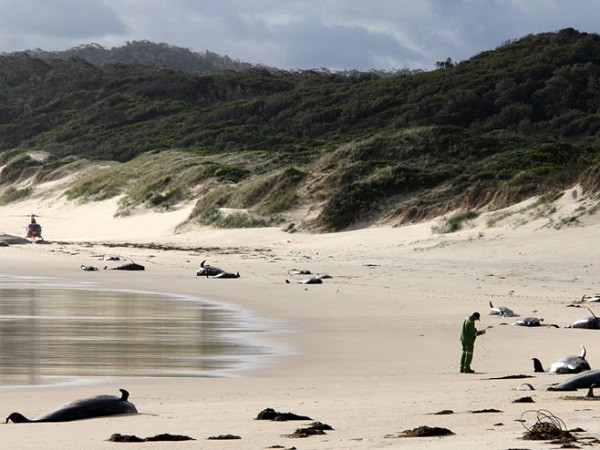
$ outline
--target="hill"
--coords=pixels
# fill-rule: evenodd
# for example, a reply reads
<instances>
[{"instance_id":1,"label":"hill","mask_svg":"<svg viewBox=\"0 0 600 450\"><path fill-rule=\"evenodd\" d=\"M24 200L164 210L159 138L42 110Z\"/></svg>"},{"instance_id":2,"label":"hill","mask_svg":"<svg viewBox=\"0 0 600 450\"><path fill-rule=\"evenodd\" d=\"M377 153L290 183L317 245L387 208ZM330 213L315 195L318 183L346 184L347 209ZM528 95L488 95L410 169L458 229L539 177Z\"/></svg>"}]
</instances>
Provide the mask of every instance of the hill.
<instances>
[{"instance_id":1,"label":"hill","mask_svg":"<svg viewBox=\"0 0 600 450\"><path fill-rule=\"evenodd\" d=\"M325 71L283 71L265 68L197 74L137 63L109 63L100 67L81 59L43 59L23 53L0 56L0 181L3 191L0 203L35 195L39 183L79 173L64 193L71 200L91 201L121 196L117 214L128 214L140 204L164 211L181 202L196 202L189 221L220 226L256 226L282 223L291 230L298 227L332 231L367 223L404 224L459 210L476 215L475 209L499 209L535 195L551 194L579 183L588 194L598 191L600 107L600 36L567 29L558 32L526 36L457 64L448 61L435 71L384 76L374 73L332 73ZM37 151L44 151L47 158L31 158ZM592 206L580 214L596 211Z\"/></svg>"},{"instance_id":2,"label":"hill","mask_svg":"<svg viewBox=\"0 0 600 450\"><path fill-rule=\"evenodd\" d=\"M131 41L120 47L106 48L97 44L89 44L76 47L63 51L46 51L39 49L27 51L30 56L46 59L58 59L67 60L71 58L79 58L99 67L113 63L136 63L156 66L193 73L210 73L231 70L237 71L251 69L254 65L216 54L207 50L203 53L195 52L189 49L169 45L165 43L156 43L143 40L141 41Z\"/></svg>"}]
</instances>

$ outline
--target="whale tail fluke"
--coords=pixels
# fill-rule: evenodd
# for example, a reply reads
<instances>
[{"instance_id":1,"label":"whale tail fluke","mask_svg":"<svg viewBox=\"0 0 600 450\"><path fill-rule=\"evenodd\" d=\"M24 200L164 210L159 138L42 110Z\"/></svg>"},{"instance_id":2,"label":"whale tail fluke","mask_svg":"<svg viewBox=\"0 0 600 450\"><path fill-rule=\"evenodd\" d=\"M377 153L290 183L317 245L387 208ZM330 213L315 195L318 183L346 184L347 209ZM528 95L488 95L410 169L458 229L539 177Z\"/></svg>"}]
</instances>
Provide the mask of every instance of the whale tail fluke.
<instances>
[{"instance_id":1,"label":"whale tail fluke","mask_svg":"<svg viewBox=\"0 0 600 450\"><path fill-rule=\"evenodd\" d=\"M4 423L9 423L7 422L11 421L14 423L25 423L30 422L32 421L21 414L17 412L13 412L6 418L6 422Z\"/></svg>"}]
</instances>

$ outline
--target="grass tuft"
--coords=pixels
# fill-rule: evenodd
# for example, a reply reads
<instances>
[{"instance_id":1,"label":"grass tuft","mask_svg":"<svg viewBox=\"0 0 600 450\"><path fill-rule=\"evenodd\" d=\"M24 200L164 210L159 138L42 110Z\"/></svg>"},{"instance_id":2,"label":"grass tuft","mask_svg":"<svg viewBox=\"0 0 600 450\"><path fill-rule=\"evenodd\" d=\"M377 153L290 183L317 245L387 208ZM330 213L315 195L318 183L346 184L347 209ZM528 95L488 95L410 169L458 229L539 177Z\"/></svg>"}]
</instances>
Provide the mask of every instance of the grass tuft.
<instances>
[{"instance_id":1,"label":"grass tuft","mask_svg":"<svg viewBox=\"0 0 600 450\"><path fill-rule=\"evenodd\" d=\"M442 234L452 233L461 229L464 222L477 218L480 214L476 211L472 210L462 212L458 213L452 216L442 223L441 225L432 227L432 231L435 233Z\"/></svg>"}]
</instances>

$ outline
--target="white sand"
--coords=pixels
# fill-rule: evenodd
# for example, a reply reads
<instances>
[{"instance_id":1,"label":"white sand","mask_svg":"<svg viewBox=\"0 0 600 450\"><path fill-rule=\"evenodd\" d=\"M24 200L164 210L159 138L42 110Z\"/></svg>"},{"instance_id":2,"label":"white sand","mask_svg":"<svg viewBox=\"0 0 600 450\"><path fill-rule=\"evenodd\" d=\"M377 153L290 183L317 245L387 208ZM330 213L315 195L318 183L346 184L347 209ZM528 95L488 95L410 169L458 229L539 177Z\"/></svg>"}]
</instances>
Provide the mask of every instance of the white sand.
<instances>
[{"instance_id":1,"label":"white sand","mask_svg":"<svg viewBox=\"0 0 600 450\"><path fill-rule=\"evenodd\" d=\"M519 420L525 411L544 409L556 414L569 428L580 427L587 431L582 435L600 437L595 403L560 400L562 393L545 391L548 386L568 376L541 374L526 380L493 380L489 378L521 374L534 375L530 359L536 355L547 366L566 355L579 353L579 344L586 345L591 368L600 368L599 333L591 330L511 327L515 319L490 316L488 302L509 307L522 316L534 315L562 326L589 315L588 310L566 306L600 290L597 280L599 220L594 216L583 217L579 226L544 228L548 218L534 216L529 209L490 228L485 224L490 215L480 217L467 229L448 235L433 235L430 223L400 228L374 228L331 234L286 233L277 228L245 230L198 230L177 234L173 232L190 208L163 214L141 212L126 218L113 218L114 201L88 205L72 205L61 199L51 198L0 207L0 234L20 235L29 219L15 216L37 212L48 244L0 246L0 274L43 276L70 283L93 282L99 287L197 295L220 301L266 319L277 331L264 337L285 353L231 378L160 378L100 380L81 385L0 388L0 416L17 410L32 418L74 399L101 393L114 394L124 386L142 414L54 424L5 424L2 429L2 448L56 449L96 449L127 445L154 448L259 449L277 445L302 449L389 448L550 448L547 442L521 441L524 429ZM307 415L336 429L325 434L298 440L283 436L311 422L256 422L257 413L267 407ZM481 328L492 326L476 343L472 374L458 374L460 355L459 331L464 318L475 310L482 312ZM111 253L146 265L146 272L80 271L80 264L103 265L96 256ZM105 441L116 432L146 437L161 433L184 434L198 439L187 443L118 444ZM321 285L286 284L287 271L296 267L334 276ZM386 438L422 425L444 427L456 433L446 438ZM237 280L214 280L194 276L202 260L242 274ZM553 221L572 215L585 201L568 194L560 201ZM190 250L167 250L103 246L115 242L177 245ZM216 442L205 438L223 434L240 435L242 440ZM536 391L516 391L523 381L535 385ZM532 396L536 403L512 403L523 396ZM501 412L473 414L472 410L493 409ZM455 414L432 415L447 408ZM535 416L525 415L531 425Z\"/></svg>"}]
</instances>

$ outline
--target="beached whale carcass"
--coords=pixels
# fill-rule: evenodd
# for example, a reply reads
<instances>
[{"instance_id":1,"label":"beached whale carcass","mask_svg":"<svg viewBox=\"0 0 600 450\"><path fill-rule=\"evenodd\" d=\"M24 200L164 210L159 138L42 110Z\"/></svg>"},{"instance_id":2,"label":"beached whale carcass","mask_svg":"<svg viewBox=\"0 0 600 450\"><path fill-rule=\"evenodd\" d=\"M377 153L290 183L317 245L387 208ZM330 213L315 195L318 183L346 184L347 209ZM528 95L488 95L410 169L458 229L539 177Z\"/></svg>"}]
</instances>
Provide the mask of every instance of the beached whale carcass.
<instances>
[{"instance_id":1,"label":"beached whale carcass","mask_svg":"<svg viewBox=\"0 0 600 450\"><path fill-rule=\"evenodd\" d=\"M197 270L196 275L199 276L205 276L207 277L212 276L216 276L220 274L225 272L224 270L218 267L209 265L210 264L206 264L206 260L203 260L200 266L200 269Z\"/></svg>"},{"instance_id":2,"label":"beached whale carcass","mask_svg":"<svg viewBox=\"0 0 600 450\"><path fill-rule=\"evenodd\" d=\"M135 414L138 412L134 404L128 400L129 394L125 389L119 389L121 393L121 397L109 395L100 395L74 401L55 410L39 417L35 419L29 419L20 413L16 412L11 413L6 420L6 424L10 421L17 423L46 422L61 422L124 414Z\"/></svg>"},{"instance_id":3,"label":"beached whale carcass","mask_svg":"<svg viewBox=\"0 0 600 450\"><path fill-rule=\"evenodd\" d=\"M494 306L490 300L489 304L491 309L489 314L492 315L499 315L503 317L515 317L519 315L515 313L510 309L504 306L494 307Z\"/></svg>"},{"instance_id":4,"label":"beached whale carcass","mask_svg":"<svg viewBox=\"0 0 600 450\"><path fill-rule=\"evenodd\" d=\"M593 315L588 317L574 322L566 327L569 328L595 329L600 329L600 320L588 307L587 309Z\"/></svg>"},{"instance_id":5,"label":"beached whale carcass","mask_svg":"<svg viewBox=\"0 0 600 450\"><path fill-rule=\"evenodd\" d=\"M547 390L552 391L563 391L580 389L585 388L589 388L595 384L600 384L600 370L589 370L578 374L556 385L548 387Z\"/></svg>"},{"instance_id":6,"label":"beached whale carcass","mask_svg":"<svg viewBox=\"0 0 600 450\"><path fill-rule=\"evenodd\" d=\"M544 319L543 318L531 317L526 317L516 321L513 325L519 326L532 327L536 327L541 326Z\"/></svg>"},{"instance_id":7,"label":"beached whale carcass","mask_svg":"<svg viewBox=\"0 0 600 450\"><path fill-rule=\"evenodd\" d=\"M581 346L581 355L575 355L567 356L558 361L552 363L549 369L545 371L539 359L537 358L532 358L534 366L534 372L545 372L552 374L571 374L591 370L591 368L587 360L585 359L586 351L585 347Z\"/></svg>"}]
</instances>

